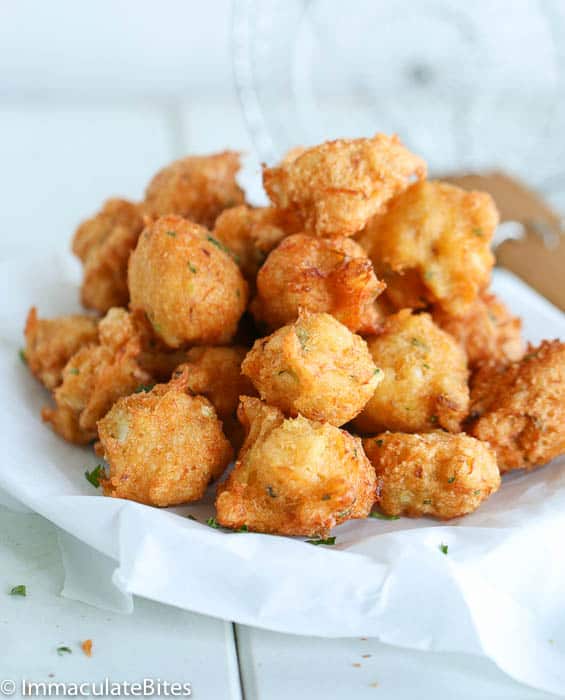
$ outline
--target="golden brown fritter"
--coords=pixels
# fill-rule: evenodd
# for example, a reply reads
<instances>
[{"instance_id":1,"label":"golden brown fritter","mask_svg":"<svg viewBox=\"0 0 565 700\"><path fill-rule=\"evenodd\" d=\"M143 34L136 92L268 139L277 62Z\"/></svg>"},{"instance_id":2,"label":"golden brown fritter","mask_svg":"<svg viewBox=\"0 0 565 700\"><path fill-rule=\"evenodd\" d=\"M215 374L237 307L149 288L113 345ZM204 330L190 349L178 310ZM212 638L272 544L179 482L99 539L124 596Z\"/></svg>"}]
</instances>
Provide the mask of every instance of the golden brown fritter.
<instances>
[{"instance_id":1,"label":"golden brown fritter","mask_svg":"<svg viewBox=\"0 0 565 700\"><path fill-rule=\"evenodd\" d=\"M172 349L187 344L225 344L231 340L247 304L248 288L237 265L223 247L206 229L178 216L165 216L154 222L144 230L129 262L129 283L132 310L144 310L156 334Z\"/></svg>"},{"instance_id":2,"label":"golden brown fritter","mask_svg":"<svg viewBox=\"0 0 565 700\"><path fill-rule=\"evenodd\" d=\"M256 319L273 329L295 320L300 309L330 313L353 332L374 333L380 324L380 315L374 302L385 286L376 277L372 264L360 246L349 238L322 239L297 233L286 238L271 253L257 275L257 294L250 308Z\"/></svg>"},{"instance_id":3,"label":"golden brown fritter","mask_svg":"<svg viewBox=\"0 0 565 700\"><path fill-rule=\"evenodd\" d=\"M109 477L102 482L105 495L127 499L155 506L167 506L190 502L202 498L210 481L220 476L230 461L233 451L222 431L221 424L212 405L205 397L187 395L182 377L166 385L158 385L148 393L140 393L119 399L98 425L102 448L110 469Z\"/></svg>"},{"instance_id":4,"label":"golden brown fritter","mask_svg":"<svg viewBox=\"0 0 565 700\"><path fill-rule=\"evenodd\" d=\"M300 224L290 216L281 211L271 207L263 208L254 208L244 205L225 210L216 220L213 235L233 252L244 276L250 284L254 285L257 273L267 256L280 242L285 237L300 230Z\"/></svg>"},{"instance_id":5,"label":"golden brown fritter","mask_svg":"<svg viewBox=\"0 0 565 700\"><path fill-rule=\"evenodd\" d=\"M26 340L25 357L30 370L46 388L52 390L61 383L63 369L69 359L83 346L97 342L98 337L97 320L87 316L79 315L72 315L49 319L39 319L36 308L32 307L28 314L24 331Z\"/></svg>"},{"instance_id":6,"label":"golden brown fritter","mask_svg":"<svg viewBox=\"0 0 565 700\"><path fill-rule=\"evenodd\" d=\"M488 442L496 452L501 473L520 468L532 469L546 463L565 452L565 343L557 341L544 341L537 347L530 347L522 360L503 367L492 363L481 366L473 379L471 393L470 434L477 438Z\"/></svg>"},{"instance_id":7,"label":"golden brown fritter","mask_svg":"<svg viewBox=\"0 0 565 700\"><path fill-rule=\"evenodd\" d=\"M357 415L373 395L383 375L373 362L365 341L359 336L352 333L329 314L313 314L301 312L299 318L292 324L282 327L270 336L256 342L242 364L242 372L250 378L262 399L291 416L300 414L312 420L326 421L336 426L343 425Z\"/></svg>"},{"instance_id":8,"label":"golden brown fritter","mask_svg":"<svg viewBox=\"0 0 565 700\"><path fill-rule=\"evenodd\" d=\"M387 285L387 294L397 306L415 308L414 299L421 299L421 304L435 302L451 314L463 314L489 282L494 259L490 249L490 242L498 221L498 213L492 197L486 193L466 191L439 181L426 181L415 184L391 202L385 213L372 219L358 240L368 252L378 275L383 277Z\"/></svg>"},{"instance_id":9,"label":"golden brown fritter","mask_svg":"<svg viewBox=\"0 0 565 700\"><path fill-rule=\"evenodd\" d=\"M364 440L363 445L366 453L376 470L379 507L386 515L393 516L406 515L412 517L430 516L445 520L462 516L476 510L482 502L499 488L500 476L494 452L484 443L463 434L456 435L436 431L428 434L384 433Z\"/></svg>"},{"instance_id":10,"label":"golden brown fritter","mask_svg":"<svg viewBox=\"0 0 565 700\"><path fill-rule=\"evenodd\" d=\"M223 210L244 203L244 195L236 180L236 175L240 167L239 153L230 151L204 156L191 156L175 161L157 173L147 187L144 205L145 212L155 218L171 214L179 215L210 229L214 226L215 220Z\"/></svg>"},{"instance_id":11,"label":"golden brown fritter","mask_svg":"<svg viewBox=\"0 0 565 700\"><path fill-rule=\"evenodd\" d=\"M129 314L123 309L111 309L99 325L99 344L84 347L71 357L64 369L62 384L54 391L55 408L43 408L42 418L51 424L54 430L66 440L78 444L87 444L97 437L96 423L111 407L117 399L153 385L152 377L138 365L137 359L142 346L139 331Z\"/></svg>"},{"instance_id":12,"label":"golden brown fritter","mask_svg":"<svg viewBox=\"0 0 565 700\"><path fill-rule=\"evenodd\" d=\"M296 152L276 167L263 169L263 185L275 207L297 213L304 221L305 231L320 236L349 236L362 229L369 219L380 211L389 200L403 191L415 180L426 176L426 165L422 160L403 147L397 137L378 134L372 138L330 141L314 147Z\"/></svg>"},{"instance_id":13,"label":"golden brown fritter","mask_svg":"<svg viewBox=\"0 0 565 700\"><path fill-rule=\"evenodd\" d=\"M375 364L383 371L383 379L363 411L354 421L355 428L362 433L374 433L389 430L409 432L428 432L440 427L450 432L458 432L462 421L467 414L469 402L468 373L465 353L453 338L434 324L428 313L412 314L410 310L404 310L386 318L382 333L367 340Z\"/></svg>"},{"instance_id":14,"label":"golden brown fritter","mask_svg":"<svg viewBox=\"0 0 565 700\"><path fill-rule=\"evenodd\" d=\"M437 325L454 337L466 351L470 368L474 369L483 362L492 361L504 364L521 359L525 351L525 344L521 335L521 320L511 314L507 308L494 294L483 292L464 315L458 316L451 315L438 307L433 309L432 316Z\"/></svg>"},{"instance_id":15,"label":"golden brown fritter","mask_svg":"<svg viewBox=\"0 0 565 700\"><path fill-rule=\"evenodd\" d=\"M83 262L84 276L81 288L81 300L84 306L94 309L101 313L106 313L112 307L127 306L129 295L127 284L127 266L130 253L135 247L143 226L143 219L138 205L122 199L110 199L104 205L100 212L80 225L75 234L73 241L73 251Z\"/></svg>"},{"instance_id":16,"label":"golden brown fritter","mask_svg":"<svg viewBox=\"0 0 565 700\"><path fill-rule=\"evenodd\" d=\"M329 424L310 421L301 416L286 420L280 411L253 398L243 397L239 411L240 419L249 433L233 470L225 483L219 485L216 505L218 522L225 527L238 528L245 526L252 531L289 535L324 536L336 525L350 519L367 517L375 498L375 473L363 451L360 440Z\"/></svg>"}]
</instances>

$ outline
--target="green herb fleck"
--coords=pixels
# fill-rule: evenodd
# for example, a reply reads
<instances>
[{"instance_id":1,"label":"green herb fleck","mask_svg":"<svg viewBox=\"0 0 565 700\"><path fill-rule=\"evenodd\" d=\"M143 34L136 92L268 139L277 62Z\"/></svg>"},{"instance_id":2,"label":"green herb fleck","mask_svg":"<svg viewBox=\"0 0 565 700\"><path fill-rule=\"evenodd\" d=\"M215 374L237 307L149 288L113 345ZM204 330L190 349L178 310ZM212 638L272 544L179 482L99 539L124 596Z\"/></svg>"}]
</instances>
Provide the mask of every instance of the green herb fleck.
<instances>
[{"instance_id":1,"label":"green herb fleck","mask_svg":"<svg viewBox=\"0 0 565 700\"><path fill-rule=\"evenodd\" d=\"M169 230L166 232L168 236L175 237L177 236L177 233L175 231Z\"/></svg>"},{"instance_id":2,"label":"green herb fleck","mask_svg":"<svg viewBox=\"0 0 565 700\"><path fill-rule=\"evenodd\" d=\"M306 542L313 545L334 545L336 540L336 536L331 536L333 537L322 538L307 540Z\"/></svg>"},{"instance_id":3,"label":"green herb fleck","mask_svg":"<svg viewBox=\"0 0 565 700\"><path fill-rule=\"evenodd\" d=\"M448 553L448 545L441 543L439 546L439 550L445 555L449 554Z\"/></svg>"},{"instance_id":4,"label":"green herb fleck","mask_svg":"<svg viewBox=\"0 0 565 700\"><path fill-rule=\"evenodd\" d=\"M190 261L187 263L188 267L192 273L196 274L197 273L197 269Z\"/></svg>"},{"instance_id":5,"label":"green herb fleck","mask_svg":"<svg viewBox=\"0 0 565 700\"><path fill-rule=\"evenodd\" d=\"M473 491L473 495L477 496L481 494L481 490L479 489L477 489Z\"/></svg>"},{"instance_id":6,"label":"green herb fleck","mask_svg":"<svg viewBox=\"0 0 565 700\"><path fill-rule=\"evenodd\" d=\"M275 491L272 486L267 486L266 489L267 494L272 498L276 498L277 496L276 492Z\"/></svg>"},{"instance_id":7,"label":"green herb fleck","mask_svg":"<svg viewBox=\"0 0 565 700\"><path fill-rule=\"evenodd\" d=\"M424 279L428 281L433 279L435 274L432 270L426 270L424 273Z\"/></svg>"},{"instance_id":8,"label":"green herb fleck","mask_svg":"<svg viewBox=\"0 0 565 700\"><path fill-rule=\"evenodd\" d=\"M154 388L155 384L153 383L151 384L141 384L136 388L134 393L145 393L149 392Z\"/></svg>"},{"instance_id":9,"label":"green herb fleck","mask_svg":"<svg viewBox=\"0 0 565 700\"><path fill-rule=\"evenodd\" d=\"M429 419L430 423L435 424L437 424L439 419L437 415L431 415Z\"/></svg>"},{"instance_id":10,"label":"green herb fleck","mask_svg":"<svg viewBox=\"0 0 565 700\"><path fill-rule=\"evenodd\" d=\"M455 482L456 478L456 476L452 476L448 478L447 482L450 484Z\"/></svg>"},{"instance_id":11,"label":"green herb fleck","mask_svg":"<svg viewBox=\"0 0 565 700\"><path fill-rule=\"evenodd\" d=\"M19 353L19 357L22 363L27 365L27 360L25 352L23 348L20 348Z\"/></svg>"},{"instance_id":12,"label":"green herb fleck","mask_svg":"<svg viewBox=\"0 0 565 700\"><path fill-rule=\"evenodd\" d=\"M374 376L378 375L382 373L382 369L378 368L376 368L374 372Z\"/></svg>"},{"instance_id":13,"label":"green herb fleck","mask_svg":"<svg viewBox=\"0 0 565 700\"><path fill-rule=\"evenodd\" d=\"M23 597L27 596L27 589L25 585L17 585L10 590L10 595L15 596L23 596Z\"/></svg>"},{"instance_id":14,"label":"green herb fleck","mask_svg":"<svg viewBox=\"0 0 565 700\"><path fill-rule=\"evenodd\" d=\"M472 232L475 236L480 237L482 238L484 235L482 228L478 227L474 227L472 230Z\"/></svg>"},{"instance_id":15,"label":"green herb fleck","mask_svg":"<svg viewBox=\"0 0 565 700\"><path fill-rule=\"evenodd\" d=\"M392 521L400 519L400 515L387 515L378 511L372 511L369 515L370 518Z\"/></svg>"},{"instance_id":16,"label":"green herb fleck","mask_svg":"<svg viewBox=\"0 0 565 700\"><path fill-rule=\"evenodd\" d=\"M248 526L245 524L238 528L233 532L239 533L248 532Z\"/></svg>"},{"instance_id":17,"label":"green herb fleck","mask_svg":"<svg viewBox=\"0 0 565 700\"><path fill-rule=\"evenodd\" d=\"M198 519L193 515L188 513L187 518L190 520L198 522Z\"/></svg>"},{"instance_id":18,"label":"green herb fleck","mask_svg":"<svg viewBox=\"0 0 565 700\"><path fill-rule=\"evenodd\" d=\"M329 494L324 494L321 499L322 501L326 501L331 499L331 495Z\"/></svg>"},{"instance_id":19,"label":"green herb fleck","mask_svg":"<svg viewBox=\"0 0 565 700\"><path fill-rule=\"evenodd\" d=\"M74 375L79 375L80 371L78 368L72 368L69 370L69 374Z\"/></svg>"},{"instance_id":20,"label":"green herb fleck","mask_svg":"<svg viewBox=\"0 0 565 700\"><path fill-rule=\"evenodd\" d=\"M97 467L90 472L85 470L85 477L89 483L91 483L97 489L100 485L100 479L105 476L103 467L99 464Z\"/></svg>"},{"instance_id":21,"label":"green herb fleck","mask_svg":"<svg viewBox=\"0 0 565 700\"><path fill-rule=\"evenodd\" d=\"M306 345L309 338L307 331L300 327L296 327L296 334L303 350L306 350Z\"/></svg>"},{"instance_id":22,"label":"green herb fleck","mask_svg":"<svg viewBox=\"0 0 565 700\"><path fill-rule=\"evenodd\" d=\"M525 360L523 361L529 361L535 358L537 358L538 354L537 350L536 352L532 352L525 355L523 359Z\"/></svg>"},{"instance_id":23,"label":"green herb fleck","mask_svg":"<svg viewBox=\"0 0 565 700\"><path fill-rule=\"evenodd\" d=\"M241 297L241 293L239 289L236 289L236 297L239 299Z\"/></svg>"},{"instance_id":24,"label":"green herb fleck","mask_svg":"<svg viewBox=\"0 0 565 700\"><path fill-rule=\"evenodd\" d=\"M59 656L63 656L65 654L71 654L72 650L67 646L61 646L57 648L57 652Z\"/></svg>"},{"instance_id":25,"label":"green herb fleck","mask_svg":"<svg viewBox=\"0 0 565 700\"><path fill-rule=\"evenodd\" d=\"M214 528L215 529L219 529L220 527L215 517L211 517L206 520L206 524L210 527Z\"/></svg>"},{"instance_id":26,"label":"green herb fleck","mask_svg":"<svg viewBox=\"0 0 565 700\"><path fill-rule=\"evenodd\" d=\"M237 262L239 261L239 257L235 254L234 254L232 250L223 243L217 239L210 235L208 235L207 240L223 252L227 254Z\"/></svg>"},{"instance_id":27,"label":"green herb fleck","mask_svg":"<svg viewBox=\"0 0 565 700\"><path fill-rule=\"evenodd\" d=\"M384 443L384 440L382 439L375 439L374 441L378 447L382 447Z\"/></svg>"},{"instance_id":28,"label":"green herb fleck","mask_svg":"<svg viewBox=\"0 0 565 700\"><path fill-rule=\"evenodd\" d=\"M423 363L423 367L429 370L430 369L431 369L430 365L426 363Z\"/></svg>"},{"instance_id":29,"label":"green herb fleck","mask_svg":"<svg viewBox=\"0 0 565 700\"><path fill-rule=\"evenodd\" d=\"M411 344L416 347L418 347L428 352L429 348L421 339L414 337L412 338L411 339Z\"/></svg>"}]
</instances>

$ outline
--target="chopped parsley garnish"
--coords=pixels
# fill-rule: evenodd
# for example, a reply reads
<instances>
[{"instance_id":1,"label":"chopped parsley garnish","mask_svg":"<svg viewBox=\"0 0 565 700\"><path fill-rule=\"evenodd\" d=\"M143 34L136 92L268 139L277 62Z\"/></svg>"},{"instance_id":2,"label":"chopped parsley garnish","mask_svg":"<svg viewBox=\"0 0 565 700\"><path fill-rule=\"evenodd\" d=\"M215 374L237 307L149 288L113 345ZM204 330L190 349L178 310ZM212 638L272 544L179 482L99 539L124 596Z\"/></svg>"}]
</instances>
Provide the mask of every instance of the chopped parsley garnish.
<instances>
[{"instance_id":1,"label":"chopped parsley garnish","mask_svg":"<svg viewBox=\"0 0 565 700\"><path fill-rule=\"evenodd\" d=\"M300 327L296 329L296 334L301 345L302 349L306 350L306 344L309 338L307 331Z\"/></svg>"},{"instance_id":2,"label":"chopped parsley garnish","mask_svg":"<svg viewBox=\"0 0 565 700\"><path fill-rule=\"evenodd\" d=\"M378 368L376 368L374 372L374 376L375 376L382 373L382 369Z\"/></svg>"},{"instance_id":3,"label":"chopped parsley garnish","mask_svg":"<svg viewBox=\"0 0 565 700\"><path fill-rule=\"evenodd\" d=\"M177 236L177 233L175 231L169 230L166 232L168 236L175 237Z\"/></svg>"},{"instance_id":4,"label":"chopped parsley garnish","mask_svg":"<svg viewBox=\"0 0 565 700\"><path fill-rule=\"evenodd\" d=\"M236 533L239 533L248 532L248 526L245 524L235 530Z\"/></svg>"},{"instance_id":5,"label":"chopped parsley garnish","mask_svg":"<svg viewBox=\"0 0 565 700\"><path fill-rule=\"evenodd\" d=\"M276 492L275 491L272 486L267 486L266 489L267 494L272 498L276 498L277 496Z\"/></svg>"},{"instance_id":6,"label":"chopped parsley garnish","mask_svg":"<svg viewBox=\"0 0 565 700\"><path fill-rule=\"evenodd\" d=\"M384 440L382 439L375 439L374 441L378 447L382 447L384 443Z\"/></svg>"},{"instance_id":7,"label":"chopped parsley garnish","mask_svg":"<svg viewBox=\"0 0 565 700\"><path fill-rule=\"evenodd\" d=\"M372 511L369 515L370 518L392 521L400 519L400 515L387 515L378 511Z\"/></svg>"},{"instance_id":8,"label":"chopped parsley garnish","mask_svg":"<svg viewBox=\"0 0 565 700\"><path fill-rule=\"evenodd\" d=\"M105 476L103 467L99 464L97 467L90 472L85 470L85 477L89 483L91 483L97 489L100 485L100 479Z\"/></svg>"},{"instance_id":9,"label":"chopped parsley garnish","mask_svg":"<svg viewBox=\"0 0 565 700\"><path fill-rule=\"evenodd\" d=\"M424 274L424 279L429 281L429 280L433 279L435 273L431 270L426 270Z\"/></svg>"},{"instance_id":10,"label":"chopped parsley garnish","mask_svg":"<svg viewBox=\"0 0 565 700\"><path fill-rule=\"evenodd\" d=\"M187 518L190 520L198 522L197 518L193 515L188 513Z\"/></svg>"},{"instance_id":11,"label":"chopped parsley garnish","mask_svg":"<svg viewBox=\"0 0 565 700\"><path fill-rule=\"evenodd\" d=\"M482 238L484 235L482 228L478 227L474 227L472 230L472 232L475 236L480 237Z\"/></svg>"},{"instance_id":12,"label":"chopped parsley garnish","mask_svg":"<svg viewBox=\"0 0 565 700\"><path fill-rule=\"evenodd\" d=\"M331 537L314 539L307 540L306 542L313 545L334 545L336 540L336 539L335 535Z\"/></svg>"},{"instance_id":13,"label":"chopped parsley garnish","mask_svg":"<svg viewBox=\"0 0 565 700\"><path fill-rule=\"evenodd\" d=\"M439 420L437 415L431 415L429 421L433 424L437 424Z\"/></svg>"},{"instance_id":14,"label":"chopped parsley garnish","mask_svg":"<svg viewBox=\"0 0 565 700\"><path fill-rule=\"evenodd\" d=\"M63 656L65 654L71 654L72 650L67 646L61 646L57 648L57 652L59 656Z\"/></svg>"},{"instance_id":15,"label":"chopped parsley garnish","mask_svg":"<svg viewBox=\"0 0 565 700\"><path fill-rule=\"evenodd\" d=\"M69 374L76 375L74 376L79 375L80 371L78 368L72 368L69 370Z\"/></svg>"},{"instance_id":16,"label":"chopped parsley garnish","mask_svg":"<svg viewBox=\"0 0 565 700\"><path fill-rule=\"evenodd\" d=\"M456 476L452 476L448 478L447 482L450 484L456 481Z\"/></svg>"},{"instance_id":17,"label":"chopped parsley garnish","mask_svg":"<svg viewBox=\"0 0 565 700\"><path fill-rule=\"evenodd\" d=\"M145 393L149 392L154 388L155 384L141 384L136 388L134 393Z\"/></svg>"},{"instance_id":18,"label":"chopped parsley garnish","mask_svg":"<svg viewBox=\"0 0 565 700\"><path fill-rule=\"evenodd\" d=\"M25 352L23 348L20 348L19 353L19 357L21 361L23 364L27 364L27 360Z\"/></svg>"},{"instance_id":19,"label":"chopped parsley garnish","mask_svg":"<svg viewBox=\"0 0 565 700\"><path fill-rule=\"evenodd\" d=\"M190 271L195 274L197 273L197 268L189 261L187 264Z\"/></svg>"},{"instance_id":20,"label":"chopped parsley garnish","mask_svg":"<svg viewBox=\"0 0 565 700\"><path fill-rule=\"evenodd\" d=\"M424 350L429 351L429 347L420 339L416 337L412 337L414 338L411 338L411 344L416 347L418 347Z\"/></svg>"},{"instance_id":21,"label":"chopped parsley garnish","mask_svg":"<svg viewBox=\"0 0 565 700\"><path fill-rule=\"evenodd\" d=\"M211 517L206 520L206 524L210 527L214 528L215 529L219 529L220 527L215 517Z\"/></svg>"},{"instance_id":22,"label":"chopped parsley garnish","mask_svg":"<svg viewBox=\"0 0 565 700\"><path fill-rule=\"evenodd\" d=\"M322 501L326 501L331 499L331 495L329 494L324 494L321 499Z\"/></svg>"},{"instance_id":23,"label":"chopped parsley garnish","mask_svg":"<svg viewBox=\"0 0 565 700\"><path fill-rule=\"evenodd\" d=\"M481 494L481 490L479 489L477 489L473 491L473 495L475 495L476 496Z\"/></svg>"},{"instance_id":24,"label":"chopped parsley garnish","mask_svg":"<svg viewBox=\"0 0 565 700\"><path fill-rule=\"evenodd\" d=\"M239 260L238 256L234 254L232 250L223 243L217 239L210 235L208 235L207 240L223 252L227 254L237 262Z\"/></svg>"},{"instance_id":25,"label":"chopped parsley garnish","mask_svg":"<svg viewBox=\"0 0 565 700\"><path fill-rule=\"evenodd\" d=\"M430 369L431 369L430 365L426 363L423 363L423 367L429 370Z\"/></svg>"},{"instance_id":26,"label":"chopped parsley garnish","mask_svg":"<svg viewBox=\"0 0 565 700\"><path fill-rule=\"evenodd\" d=\"M439 550L445 555L449 554L448 553L448 545L441 543L439 546Z\"/></svg>"},{"instance_id":27,"label":"chopped parsley garnish","mask_svg":"<svg viewBox=\"0 0 565 700\"><path fill-rule=\"evenodd\" d=\"M17 585L10 590L10 595L15 596L23 596L23 597L27 596L27 590L25 585Z\"/></svg>"}]
</instances>

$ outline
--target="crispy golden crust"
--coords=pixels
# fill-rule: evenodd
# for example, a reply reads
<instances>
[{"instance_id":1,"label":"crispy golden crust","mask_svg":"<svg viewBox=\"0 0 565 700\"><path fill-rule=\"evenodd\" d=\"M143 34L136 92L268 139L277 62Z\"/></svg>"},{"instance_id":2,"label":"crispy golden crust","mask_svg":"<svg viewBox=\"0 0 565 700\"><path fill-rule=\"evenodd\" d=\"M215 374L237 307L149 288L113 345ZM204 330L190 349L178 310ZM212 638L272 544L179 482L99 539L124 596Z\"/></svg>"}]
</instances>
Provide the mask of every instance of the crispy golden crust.
<instances>
[{"instance_id":1,"label":"crispy golden crust","mask_svg":"<svg viewBox=\"0 0 565 700\"><path fill-rule=\"evenodd\" d=\"M505 367L492 363L481 366L473 379L471 391L470 434L489 443L496 452L501 473L520 468L532 469L546 463L565 452L565 344L558 341L544 341L537 347L530 347L522 360Z\"/></svg>"},{"instance_id":2,"label":"crispy golden crust","mask_svg":"<svg viewBox=\"0 0 565 700\"><path fill-rule=\"evenodd\" d=\"M374 301L384 288L384 284L378 281L370 261L360 246L349 238L322 239L297 233L288 237L270 254L257 277L257 294L250 307L256 319L271 328L277 328L296 319L300 308L314 312L328 312L354 332L374 333L380 324L380 317Z\"/></svg>"},{"instance_id":3,"label":"crispy golden crust","mask_svg":"<svg viewBox=\"0 0 565 700\"><path fill-rule=\"evenodd\" d=\"M139 333L129 314L124 309L112 309L99 324L99 344L84 347L71 357L63 371L63 382L54 392L55 408L44 408L41 415L65 440L79 444L87 444L97 437L96 423L111 407L116 400L152 383L152 377L138 365L137 359L141 346Z\"/></svg>"},{"instance_id":4,"label":"crispy golden crust","mask_svg":"<svg viewBox=\"0 0 565 700\"><path fill-rule=\"evenodd\" d=\"M83 346L97 342L98 335L97 320L86 316L78 315L65 316L51 319L39 319L36 308L32 307L28 314L24 332L26 341L25 356L29 369L44 386L51 390L58 386L62 380L63 369L70 358Z\"/></svg>"},{"instance_id":5,"label":"crispy golden crust","mask_svg":"<svg viewBox=\"0 0 565 700\"><path fill-rule=\"evenodd\" d=\"M465 353L452 337L437 327L426 313L415 315L408 309L386 318L382 333L368 340L369 349L375 363L384 372L383 380L362 412L354 421L355 428L362 433L372 433L388 430L411 432L428 432L440 427L452 432L458 432L462 421L467 414L469 402L468 373Z\"/></svg>"},{"instance_id":6,"label":"crispy golden crust","mask_svg":"<svg viewBox=\"0 0 565 700\"><path fill-rule=\"evenodd\" d=\"M145 311L156 333L170 348L177 348L185 344L224 344L231 340L247 304L248 288L236 264L218 241L212 237L206 229L178 216L167 216L159 219L144 230L129 262L129 284L132 309Z\"/></svg>"},{"instance_id":7,"label":"crispy golden crust","mask_svg":"<svg viewBox=\"0 0 565 700\"><path fill-rule=\"evenodd\" d=\"M298 232L301 223L291 216L281 211L271 207L255 209L246 205L242 205L225 210L216 220L213 235L231 250L235 255L242 272L249 283L254 284L257 273L267 256L287 235Z\"/></svg>"},{"instance_id":8,"label":"crispy golden crust","mask_svg":"<svg viewBox=\"0 0 565 700\"><path fill-rule=\"evenodd\" d=\"M301 312L297 321L278 330L270 336L256 342L242 364L242 372L250 378L262 398L269 404L292 416L300 414L312 420L323 421L339 426L349 421L361 411L376 389L383 375L373 362L365 341L351 332L330 315Z\"/></svg>"},{"instance_id":9,"label":"crispy golden crust","mask_svg":"<svg viewBox=\"0 0 565 700\"><path fill-rule=\"evenodd\" d=\"M130 253L134 249L143 226L143 219L138 205L122 199L109 199L99 213L82 223L76 231L73 241L73 252L82 260L84 267L84 277L81 289L81 300L84 306L104 313L113 307L126 306L129 299L127 284L127 265Z\"/></svg>"},{"instance_id":10,"label":"crispy golden crust","mask_svg":"<svg viewBox=\"0 0 565 700\"><path fill-rule=\"evenodd\" d=\"M390 199L404 190L416 178L420 179L426 176L426 165L422 160L403 147L398 138L377 134L374 138L330 141L314 147L296 152L282 162L278 167L263 169L263 185L275 207L295 212L303 218L306 232L321 236L349 236L362 229L370 217L378 213Z\"/></svg>"},{"instance_id":11,"label":"crispy golden crust","mask_svg":"<svg viewBox=\"0 0 565 700\"><path fill-rule=\"evenodd\" d=\"M102 482L105 495L127 499L155 506L168 506L199 500L203 496L210 481L220 476L231 459L233 451L222 431L221 424L211 403L203 396L189 396L178 383L173 382L169 385L160 385L148 393L135 394L118 400L99 424L99 433L104 454L110 468L109 478Z\"/></svg>"},{"instance_id":12,"label":"crispy golden crust","mask_svg":"<svg viewBox=\"0 0 565 700\"><path fill-rule=\"evenodd\" d=\"M212 228L217 217L224 210L244 203L244 195L236 180L236 175L240 167L239 153L226 151L221 153L205 156L191 156L175 161L157 173L147 187L144 205L146 213L155 218L166 215L173 214L182 216L208 228Z\"/></svg>"},{"instance_id":13,"label":"crispy golden crust","mask_svg":"<svg viewBox=\"0 0 565 700\"><path fill-rule=\"evenodd\" d=\"M493 294L483 292L463 316L450 315L439 307L433 309L432 316L437 325L454 337L466 351L470 368L473 369L484 362L493 361L499 363L507 363L521 359L525 351L525 344L521 335L521 320L511 314L505 305Z\"/></svg>"},{"instance_id":14,"label":"crispy golden crust","mask_svg":"<svg viewBox=\"0 0 565 700\"><path fill-rule=\"evenodd\" d=\"M336 525L349 519L367 517L375 498L375 474L363 451L360 440L327 423L312 422L301 416L294 419L285 419L282 413L256 399L243 397L239 412L240 420L247 426L248 434L234 469L225 483L218 486L216 505L218 522L225 527L239 528L245 525L249 530L287 535L324 536Z\"/></svg>"},{"instance_id":15,"label":"crispy golden crust","mask_svg":"<svg viewBox=\"0 0 565 700\"><path fill-rule=\"evenodd\" d=\"M435 302L451 314L463 314L476 299L480 291L488 285L494 258L490 250L490 242L498 221L498 213L492 197L486 193L465 191L457 187L435 180L416 183L393 201L385 213L372 219L359 239L361 244L368 252L378 274L383 277L387 285L387 294L397 306L414 307L413 299L422 297L422 302Z\"/></svg>"},{"instance_id":16,"label":"crispy golden crust","mask_svg":"<svg viewBox=\"0 0 565 700\"><path fill-rule=\"evenodd\" d=\"M494 452L484 443L462 434L454 435L437 431L425 434L385 433L364 440L363 445L366 453L376 470L379 506L384 513L391 516L407 515L411 517L430 516L445 520L462 516L472 512L500 486L500 476Z\"/></svg>"}]
</instances>

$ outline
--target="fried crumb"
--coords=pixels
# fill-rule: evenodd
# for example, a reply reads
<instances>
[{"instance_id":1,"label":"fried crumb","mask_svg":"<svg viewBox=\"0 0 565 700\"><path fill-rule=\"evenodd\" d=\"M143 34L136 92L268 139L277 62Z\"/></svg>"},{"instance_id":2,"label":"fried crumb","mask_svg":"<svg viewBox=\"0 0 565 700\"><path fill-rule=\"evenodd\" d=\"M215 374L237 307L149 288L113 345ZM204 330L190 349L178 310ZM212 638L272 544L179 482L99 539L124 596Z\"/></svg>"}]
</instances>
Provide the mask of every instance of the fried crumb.
<instances>
[{"instance_id":1,"label":"fried crumb","mask_svg":"<svg viewBox=\"0 0 565 700\"><path fill-rule=\"evenodd\" d=\"M356 668L360 668L361 666L361 664L359 663L353 663L352 666Z\"/></svg>"},{"instance_id":2,"label":"fried crumb","mask_svg":"<svg viewBox=\"0 0 565 700\"><path fill-rule=\"evenodd\" d=\"M89 639L87 640L86 640L81 643L81 647L83 652L87 657L91 657L92 655L93 640Z\"/></svg>"}]
</instances>

